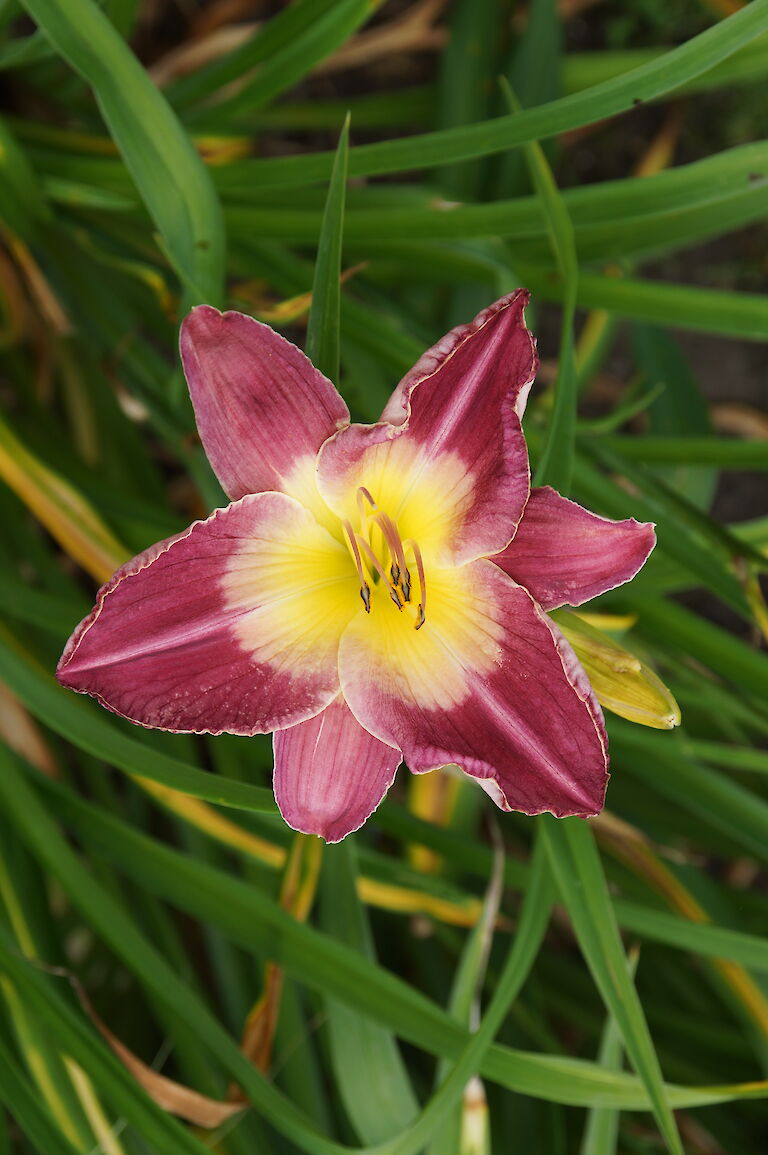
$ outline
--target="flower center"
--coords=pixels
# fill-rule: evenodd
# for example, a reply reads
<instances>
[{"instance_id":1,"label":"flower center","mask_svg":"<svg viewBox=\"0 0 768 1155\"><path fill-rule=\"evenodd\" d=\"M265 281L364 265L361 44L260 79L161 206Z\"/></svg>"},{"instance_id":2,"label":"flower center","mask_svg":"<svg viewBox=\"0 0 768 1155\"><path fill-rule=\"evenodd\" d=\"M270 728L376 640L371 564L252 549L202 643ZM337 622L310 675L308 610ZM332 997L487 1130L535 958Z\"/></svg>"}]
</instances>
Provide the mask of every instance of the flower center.
<instances>
[{"instance_id":1,"label":"flower center","mask_svg":"<svg viewBox=\"0 0 768 1155\"><path fill-rule=\"evenodd\" d=\"M426 600L426 584L421 550L413 539L402 540L395 521L385 512L381 510L366 487L359 487L356 494L361 529L357 533L348 519L343 522L346 539L360 579L360 594L366 613L371 613L371 590L377 586L385 587L390 598L399 611L411 606L414 586L412 571L415 572L419 599L413 627L418 631L425 622Z\"/></svg>"}]
</instances>

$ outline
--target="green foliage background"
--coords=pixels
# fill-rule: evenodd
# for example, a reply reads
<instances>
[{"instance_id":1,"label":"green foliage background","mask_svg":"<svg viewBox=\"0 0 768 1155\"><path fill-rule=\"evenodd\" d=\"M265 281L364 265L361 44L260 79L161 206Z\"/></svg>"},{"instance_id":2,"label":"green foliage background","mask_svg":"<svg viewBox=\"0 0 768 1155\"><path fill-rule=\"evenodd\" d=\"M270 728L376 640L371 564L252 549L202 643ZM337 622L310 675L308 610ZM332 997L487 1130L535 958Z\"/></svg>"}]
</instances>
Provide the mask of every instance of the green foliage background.
<instances>
[{"instance_id":1,"label":"green foliage background","mask_svg":"<svg viewBox=\"0 0 768 1155\"><path fill-rule=\"evenodd\" d=\"M563 23L552 0L532 0L527 19L507 0L381 6L369 0L293 0L224 53L156 86L148 70L147 8L135 0L0 0L0 77L8 111L0 125L0 490L3 624L0 656L0 1153L338 1153L352 1149L391 1155L524 1151L550 1155L676 1152L753 1155L768 1143L768 1027L765 863L768 856L766 608L758 585L768 551L768 517L718 522L709 515L720 472L768 467L764 424L748 439L718 437L698 381L674 334L683 329L720 337L726 374L733 340L768 341L766 295L660 279L663 262L767 217L768 141L762 140L768 72L768 5L625 3L610 19L586 9L579 21L599 20L598 48L566 52ZM546 369L525 421L536 474L604 515L656 520L660 545L637 581L590 608L635 620L623 642L662 674L684 709L680 731L649 731L609 716L613 769L607 822L491 817L486 797L467 784L446 822L420 817L405 778L358 836L318 856L282 825L271 798L269 741L173 736L137 730L58 688L50 675L63 644L114 559L141 549L224 501L198 443L175 351L178 320L194 302L232 305L283 325L336 377L359 420L374 420L393 385L430 342L518 283L531 287ZM609 153L640 104L655 110L649 137L702 98L730 110L716 150L682 128L689 158L640 177ZM238 1084L249 1108L214 1129L180 1123L149 1096L113 1052L71 984L76 976L109 1029L146 1062L215 1101ZM437 70L418 53L374 51L365 66L324 74L321 67L348 42L422 7L446 33ZM261 994L268 961L284 971L271 1066L265 1076L240 1051L241 1029ZM287 851L316 900L306 919L290 906L282 880ZM572 166L582 131L610 179L579 184ZM617 346L628 363L624 390L599 403L602 372ZM664 43L673 11L680 44ZM337 272L361 264L341 288ZM563 302L557 324L544 303ZM176 13L179 44L189 31Z\"/></svg>"}]
</instances>

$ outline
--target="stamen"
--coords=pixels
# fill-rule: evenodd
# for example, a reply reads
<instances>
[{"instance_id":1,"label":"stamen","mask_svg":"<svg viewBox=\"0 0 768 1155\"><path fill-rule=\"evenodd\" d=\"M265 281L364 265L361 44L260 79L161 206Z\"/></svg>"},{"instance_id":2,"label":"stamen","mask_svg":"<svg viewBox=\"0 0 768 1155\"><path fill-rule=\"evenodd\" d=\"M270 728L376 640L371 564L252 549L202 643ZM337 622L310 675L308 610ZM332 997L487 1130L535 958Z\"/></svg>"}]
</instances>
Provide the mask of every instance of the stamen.
<instances>
[{"instance_id":1,"label":"stamen","mask_svg":"<svg viewBox=\"0 0 768 1155\"><path fill-rule=\"evenodd\" d=\"M361 583L360 588L360 595L363 602L366 613L370 614L371 610L371 599L370 588L365 577L365 573L356 537L349 521L345 520L343 525Z\"/></svg>"},{"instance_id":2,"label":"stamen","mask_svg":"<svg viewBox=\"0 0 768 1155\"><path fill-rule=\"evenodd\" d=\"M396 525L386 513L380 513L374 519L375 524L379 527L390 551L392 562L390 571L392 580L395 586L401 585L404 601L409 603L411 590L410 583L410 575L406 565L402 543Z\"/></svg>"},{"instance_id":3,"label":"stamen","mask_svg":"<svg viewBox=\"0 0 768 1155\"><path fill-rule=\"evenodd\" d=\"M386 572L385 568L376 556L374 552L366 540L358 535L357 542L362 548L371 564L375 567L387 589L391 598L398 609L402 609L403 605L396 589L391 582Z\"/></svg>"},{"instance_id":4,"label":"stamen","mask_svg":"<svg viewBox=\"0 0 768 1155\"><path fill-rule=\"evenodd\" d=\"M364 508L363 501L367 501L373 510L377 509L376 503L369 490L362 486L357 488L356 498L361 521L364 525L367 518L367 512Z\"/></svg>"},{"instance_id":5,"label":"stamen","mask_svg":"<svg viewBox=\"0 0 768 1155\"><path fill-rule=\"evenodd\" d=\"M409 539L403 543L405 547L410 547L413 551L418 573L420 600L418 607L417 617L414 628L417 630L421 628L425 622L426 602L426 585L422 554L416 542L412 539Z\"/></svg>"}]
</instances>

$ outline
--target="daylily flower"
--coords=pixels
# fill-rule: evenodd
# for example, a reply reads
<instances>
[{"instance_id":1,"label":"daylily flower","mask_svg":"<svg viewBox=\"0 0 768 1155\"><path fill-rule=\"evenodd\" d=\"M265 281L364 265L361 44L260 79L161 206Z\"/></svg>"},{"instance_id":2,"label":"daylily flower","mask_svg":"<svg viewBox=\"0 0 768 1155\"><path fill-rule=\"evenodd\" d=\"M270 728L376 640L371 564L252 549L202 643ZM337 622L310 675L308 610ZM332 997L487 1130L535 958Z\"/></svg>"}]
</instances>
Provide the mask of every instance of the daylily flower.
<instances>
[{"instance_id":1,"label":"daylily flower","mask_svg":"<svg viewBox=\"0 0 768 1155\"><path fill-rule=\"evenodd\" d=\"M179 732L253 734L274 731L274 790L283 817L293 828L336 842L361 825L385 796L402 758L415 774L453 763L476 779L502 809L586 816L601 810L608 776L603 715L583 669L546 610L581 603L632 578L654 546L652 525L602 519L545 487L532 489L521 419L537 366L535 343L522 318L528 294L521 289L490 306L470 324L456 328L426 352L396 388L377 424L350 424L347 407L331 383L288 341L248 316L199 305L182 324L181 352L202 442L231 504L126 563L99 592L95 607L68 642L57 671L60 681L137 724Z\"/></svg>"}]
</instances>

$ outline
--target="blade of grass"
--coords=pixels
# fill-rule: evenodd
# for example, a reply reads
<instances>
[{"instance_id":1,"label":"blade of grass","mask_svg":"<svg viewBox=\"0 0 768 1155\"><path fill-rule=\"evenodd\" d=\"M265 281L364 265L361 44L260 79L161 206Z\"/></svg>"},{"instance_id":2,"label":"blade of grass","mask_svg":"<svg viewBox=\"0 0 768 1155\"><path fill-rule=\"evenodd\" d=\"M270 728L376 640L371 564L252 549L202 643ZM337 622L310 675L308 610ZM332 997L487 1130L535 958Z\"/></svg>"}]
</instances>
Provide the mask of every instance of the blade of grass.
<instances>
[{"instance_id":1,"label":"blade of grass","mask_svg":"<svg viewBox=\"0 0 768 1155\"><path fill-rule=\"evenodd\" d=\"M680 46L630 72L579 93L515 115L501 117L478 124L415 136L404 140L360 146L350 151L350 176L372 175L426 168L497 153L530 141L544 139L626 111L639 103L659 97L695 79L768 29L768 0L754 0L748 6ZM263 187L298 186L327 178L332 166L333 153L318 153L311 157L267 159L254 162L254 183Z\"/></svg>"},{"instance_id":2,"label":"blade of grass","mask_svg":"<svg viewBox=\"0 0 768 1155\"><path fill-rule=\"evenodd\" d=\"M717 290L632 278L581 272L577 305L588 308L607 308L619 316L693 331L765 342L768 338L768 299L758 294ZM562 283L544 270L528 266L520 268L520 275L527 286L548 300L562 301L564 293Z\"/></svg>"},{"instance_id":3,"label":"blade of grass","mask_svg":"<svg viewBox=\"0 0 768 1155\"><path fill-rule=\"evenodd\" d=\"M336 157L330 180L318 247L312 290L312 301L307 328L306 351L313 364L331 381L339 381L339 364L341 297L341 259L344 222L350 116L347 115L339 139Z\"/></svg>"},{"instance_id":4,"label":"blade of grass","mask_svg":"<svg viewBox=\"0 0 768 1155\"><path fill-rule=\"evenodd\" d=\"M221 927L232 940L251 950L257 940L260 952L271 956L301 981L350 1005L421 1048L443 1056L457 1056L468 1037L448 1014L408 984L308 927L294 921L250 885L160 845L112 817L99 812L50 779L38 779L38 786L56 799L57 813L73 824L91 849L147 888L200 918ZM639 1079L625 1074L607 1075L589 1062L516 1050L493 1044L480 1065L480 1074L520 1093L574 1105L611 1105L626 1109L649 1109L649 1098ZM123 913L111 912L118 921L109 922L101 901L91 908L93 891L77 869L78 885L70 891L76 904L86 903L100 929L120 956L149 984L163 1003L188 1008L189 991L172 991L173 982L145 965L147 944L138 949L133 928L129 933ZM26 841L31 839L41 860L60 878L65 844L16 770L0 778L0 795L12 798L8 804ZM710 1104L742 1097L768 1097L768 1083L720 1087L666 1087L670 1102L675 1107ZM258 1104L263 1105L262 1088L253 1092L253 1079L241 1070L239 1050L234 1057L218 1037L207 1035L213 1050ZM71 858L66 854L68 890L73 887ZM195 1012L199 1029L200 1008ZM4 765L9 761L0 750Z\"/></svg>"},{"instance_id":5,"label":"blade of grass","mask_svg":"<svg viewBox=\"0 0 768 1155\"><path fill-rule=\"evenodd\" d=\"M627 1052L635 1069L646 1087L656 1120L668 1148L675 1155L683 1155L683 1149L663 1082L661 1071L638 995L628 973L626 959L600 858L591 830L585 820L576 819L557 820L547 815L539 820L550 863L582 951L605 1004L619 1025Z\"/></svg>"},{"instance_id":6,"label":"blade of grass","mask_svg":"<svg viewBox=\"0 0 768 1155\"><path fill-rule=\"evenodd\" d=\"M717 926L693 922L668 913L625 900L617 900L615 908L620 924L624 929L655 942L662 943L703 956L731 961L750 969L768 973L768 943L764 938Z\"/></svg>"},{"instance_id":7,"label":"blade of grass","mask_svg":"<svg viewBox=\"0 0 768 1155\"><path fill-rule=\"evenodd\" d=\"M276 808L272 791L209 773L161 752L134 738L124 735L102 712L76 699L36 666L6 631L0 629L0 676L38 719L85 751L126 772L156 781L187 794L236 809L256 810L274 813Z\"/></svg>"},{"instance_id":8,"label":"blade of grass","mask_svg":"<svg viewBox=\"0 0 768 1155\"><path fill-rule=\"evenodd\" d=\"M579 271L572 223L543 150L537 141L523 145L530 175L546 217L549 240L564 286L557 376L554 389L554 406L544 448L538 463L534 481L536 485L549 484L564 495L569 494L572 477L577 397L573 326ZM502 88L509 107L519 112L519 105L509 85L502 78Z\"/></svg>"},{"instance_id":9,"label":"blade of grass","mask_svg":"<svg viewBox=\"0 0 768 1155\"><path fill-rule=\"evenodd\" d=\"M279 12L264 24L256 29L252 37L237 48L209 64L171 82L165 88L166 96L176 108L182 108L205 99L260 64L281 52L295 40L305 28L334 7L337 0L298 0Z\"/></svg>"},{"instance_id":10,"label":"blade of grass","mask_svg":"<svg viewBox=\"0 0 768 1155\"><path fill-rule=\"evenodd\" d=\"M384 1142L411 1124L418 1113L419 1107L406 1069L394 1038L385 1028L337 1001L327 998L330 1049L338 1090L348 1116L361 1140L369 1144ZM357 894L357 862L353 840L349 837L340 844L326 848L321 885L321 926L330 937L345 944L365 957L375 961L374 944L367 918Z\"/></svg>"},{"instance_id":11,"label":"blade of grass","mask_svg":"<svg viewBox=\"0 0 768 1155\"><path fill-rule=\"evenodd\" d=\"M616 1155L619 1129L619 1112L605 1108L592 1108L589 1113L581 1144L580 1155ZM609 1070L621 1070L623 1050L621 1030L613 1015L608 1014L598 1053L598 1063ZM628 962L630 977L634 981L637 958L637 953Z\"/></svg>"},{"instance_id":12,"label":"blade of grass","mask_svg":"<svg viewBox=\"0 0 768 1155\"><path fill-rule=\"evenodd\" d=\"M315 66L343 44L369 17L383 0L337 0L323 11L298 26L295 34L261 63L261 68L239 88L235 95L216 104L216 117L228 122L241 116L249 119L252 110L261 108L307 75Z\"/></svg>"},{"instance_id":13,"label":"blade of grass","mask_svg":"<svg viewBox=\"0 0 768 1155\"><path fill-rule=\"evenodd\" d=\"M19 1067L12 1053L0 1038L0 1097L23 1130L24 1134L34 1142L37 1150L48 1155L77 1155L78 1149L58 1129L51 1120L46 1110L41 1108L39 1095Z\"/></svg>"},{"instance_id":14,"label":"blade of grass","mask_svg":"<svg viewBox=\"0 0 768 1155\"><path fill-rule=\"evenodd\" d=\"M473 1029L481 996L503 888L504 847L499 833L493 826L494 836L494 867L486 889L482 916L466 941L453 979L449 1010L456 1020ZM490 1136L488 1130L487 1105L483 1089L474 1087L470 1084L465 1088L463 1103L448 1114L434 1136L426 1155L462 1155L461 1143L465 1128L475 1135L479 1126L486 1147ZM447 1064L443 1061L438 1064L436 1079L438 1086L448 1073Z\"/></svg>"},{"instance_id":15,"label":"blade of grass","mask_svg":"<svg viewBox=\"0 0 768 1155\"><path fill-rule=\"evenodd\" d=\"M600 439L603 445L630 460L651 464L676 465L714 465L723 469L745 469L768 470L768 440L748 439L740 440L701 436L688 438L668 436L622 435L612 435Z\"/></svg>"},{"instance_id":16,"label":"blade of grass","mask_svg":"<svg viewBox=\"0 0 768 1155\"><path fill-rule=\"evenodd\" d=\"M169 257L185 285L187 306L203 301L219 305L223 296L225 237L220 205L204 164L167 103L104 13L90 0L25 0L24 6L57 49L94 89L101 111L150 214L158 228Z\"/></svg>"}]
</instances>

